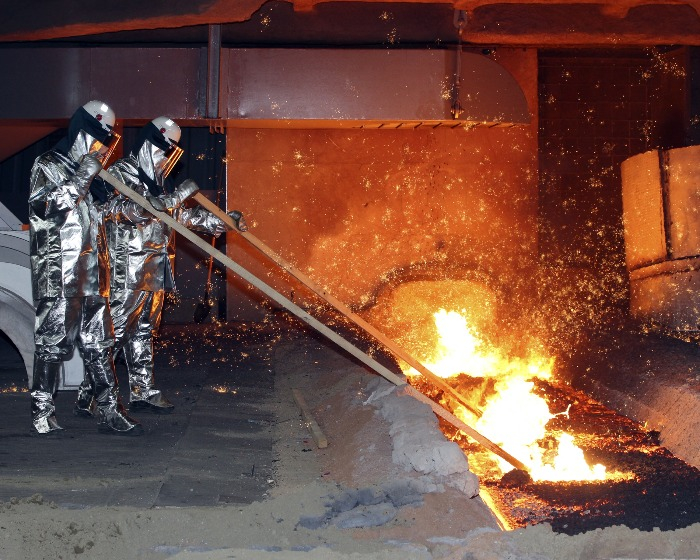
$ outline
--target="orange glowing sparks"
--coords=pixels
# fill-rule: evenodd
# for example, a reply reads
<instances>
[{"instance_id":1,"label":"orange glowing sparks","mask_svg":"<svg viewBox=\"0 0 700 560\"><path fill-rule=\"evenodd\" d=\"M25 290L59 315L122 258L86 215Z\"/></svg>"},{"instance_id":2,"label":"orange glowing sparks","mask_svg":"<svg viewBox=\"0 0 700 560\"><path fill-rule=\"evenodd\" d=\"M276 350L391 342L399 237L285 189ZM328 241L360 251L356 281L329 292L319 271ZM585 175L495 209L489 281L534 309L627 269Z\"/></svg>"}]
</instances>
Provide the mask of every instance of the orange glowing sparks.
<instances>
[{"instance_id":1,"label":"orange glowing sparks","mask_svg":"<svg viewBox=\"0 0 700 560\"><path fill-rule=\"evenodd\" d=\"M11 385L11 386L0 389L0 393L25 393L29 391L28 388L24 387L19 387L15 385Z\"/></svg>"},{"instance_id":2,"label":"orange glowing sparks","mask_svg":"<svg viewBox=\"0 0 700 560\"><path fill-rule=\"evenodd\" d=\"M233 395L237 394L238 390L237 388L233 388L226 385L216 385L212 387L213 391L220 394L233 394Z\"/></svg>"}]
</instances>

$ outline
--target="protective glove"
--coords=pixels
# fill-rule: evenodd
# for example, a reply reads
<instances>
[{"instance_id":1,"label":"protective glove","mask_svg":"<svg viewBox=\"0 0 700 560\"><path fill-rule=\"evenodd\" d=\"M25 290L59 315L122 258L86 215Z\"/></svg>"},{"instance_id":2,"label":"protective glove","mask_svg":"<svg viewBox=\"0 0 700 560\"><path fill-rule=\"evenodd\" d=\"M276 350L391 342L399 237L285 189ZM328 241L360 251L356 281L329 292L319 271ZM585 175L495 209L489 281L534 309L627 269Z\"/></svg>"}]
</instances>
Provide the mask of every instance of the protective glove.
<instances>
[{"instance_id":1,"label":"protective glove","mask_svg":"<svg viewBox=\"0 0 700 560\"><path fill-rule=\"evenodd\" d=\"M79 166L75 173L75 184L82 196L86 194L94 177L102 170L102 166L100 162L94 154L86 154L80 159Z\"/></svg>"},{"instance_id":2,"label":"protective glove","mask_svg":"<svg viewBox=\"0 0 700 560\"><path fill-rule=\"evenodd\" d=\"M176 188L173 194L178 200L180 205L189 198L198 192L199 188L195 181L190 179L186 179Z\"/></svg>"},{"instance_id":3,"label":"protective glove","mask_svg":"<svg viewBox=\"0 0 700 560\"><path fill-rule=\"evenodd\" d=\"M160 197L162 201L168 209L174 209L179 207L189 198L198 192L199 188L195 181L186 178L171 194Z\"/></svg>"},{"instance_id":4,"label":"protective glove","mask_svg":"<svg viewBox=\"0 0 700 560\"><path fill-rule=\"evenodd\" d=\"M237 210L233 210L228 212L228 216L234 220L236 227L239 231L244 232L248 230L248 227L243 216L242 212Z\"/></svg>"},{"instance_id":5,"label":"protective glove","mask_svg":"<svg viewBox=\"0 0 700 560\"><path fill-rule=\"evenodd\" d=\"M146 197L149 202L153 207L156 211L165 212L168 208L164 202L161 198L150 195L146 196Z\"/></svg>"},{"instance_id":6,"label":"protective glove","mask_svg":"<svg viewBox=\"0 0 700 560\"><path fill-rule=\"evenodd\" d=\"M217 239L222 233L225 233L228 229L226 225L222 220L215 216L211 215L212 221L211 219L212 233Z\"/></svg>"},{"instance_id":7,"label":"protective glove","mask_svg":"<svg viewBox=\"0 0 700 560\"><path fill-rule=\"evenodd\" d=\"M100 177L95 177L92 181L89 190L94 201L100 204L105 204L119 193L110 185Z\"/></svg>"}]
</instances>

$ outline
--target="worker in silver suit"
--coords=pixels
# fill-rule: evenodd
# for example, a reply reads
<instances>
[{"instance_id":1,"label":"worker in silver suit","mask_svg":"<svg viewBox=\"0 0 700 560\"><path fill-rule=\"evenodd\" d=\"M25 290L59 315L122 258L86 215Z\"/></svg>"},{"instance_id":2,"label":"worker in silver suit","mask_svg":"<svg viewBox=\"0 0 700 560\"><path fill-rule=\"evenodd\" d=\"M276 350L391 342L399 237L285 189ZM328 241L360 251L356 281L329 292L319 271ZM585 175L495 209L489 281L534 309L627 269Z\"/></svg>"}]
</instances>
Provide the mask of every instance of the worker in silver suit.
<instances>
[{"instance_id":1,"label":"worker in silver suit","mask_svg":"<svg viewBox=\"0 0 700 560\"><path fill-rule=\"evenodd\" d=\"M130 385L130 410L165 414L173 412L174 406L156 387L153 370L153 338L160 324L165 292L175 289L173 269L174 251L172 242L174 231L157 217L123 195L119 195L108 203L105 215L112 274L110 303L115 332L116 352L123 351ZM224 222L200 206L186 207L183 203L199 190L195 182L189 178L175 188L170 188L166 178L182 154L182 150L178 145L181 135L180 127L169 117L158 117L141 129L131 153L111 166L108 171L114 177L149 200L156 210L167 212L176 220L188 228L218 236L226 230ZM87 378L81 385L74 411L76 415L90 415L93 391ZM241 214L238 225L246 228Z\"/></svg>"},{"instance_id":2,"label":"worker in silver suit","mask_svg":"<svg viewBox=\"0 0 700 560\"><path fill-rule=\"evenodd\" d=\"M101 210L90 190L94 178L101 170L119 138L113 130L115 115L111 108L101 101L93 100L80 107L71 118L66 136L52 149L37 158L31 170L29 206L31 279L36 309L35 334L35 348L31 394L32 433L43 435L59 433L62 429L55 418L55 402L62 362L73 353L76 342L82 354L86 373L94 389L99 432L126 435L139 435L143 433L142 425L127 415L119 399L112 352L114 337L108 302L109 280L108 256Z\"/></svg>"}]
</instances>

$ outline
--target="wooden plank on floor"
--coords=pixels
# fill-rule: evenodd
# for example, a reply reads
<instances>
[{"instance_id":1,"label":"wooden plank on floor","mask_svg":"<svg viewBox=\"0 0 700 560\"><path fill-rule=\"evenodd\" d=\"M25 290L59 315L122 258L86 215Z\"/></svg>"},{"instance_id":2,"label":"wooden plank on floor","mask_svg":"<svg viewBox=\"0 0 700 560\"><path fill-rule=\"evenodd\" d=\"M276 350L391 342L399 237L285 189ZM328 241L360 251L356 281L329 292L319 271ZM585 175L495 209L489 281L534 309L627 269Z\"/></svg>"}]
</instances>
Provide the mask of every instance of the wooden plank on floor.
<instances>
[{"instance_id":1,"label":"wooden plank on floor","mask_svg":"<svg viewBox=\"0 0 700 560\"><path fill-rule=\"evenodd\" d=\"M305 422L318 448L326 448L328 445L328 440L317 423L305 401L304 397L298 389L294 388L293 387L292 392L295 400L300 409Z\"/></svg>"}]
</instances>

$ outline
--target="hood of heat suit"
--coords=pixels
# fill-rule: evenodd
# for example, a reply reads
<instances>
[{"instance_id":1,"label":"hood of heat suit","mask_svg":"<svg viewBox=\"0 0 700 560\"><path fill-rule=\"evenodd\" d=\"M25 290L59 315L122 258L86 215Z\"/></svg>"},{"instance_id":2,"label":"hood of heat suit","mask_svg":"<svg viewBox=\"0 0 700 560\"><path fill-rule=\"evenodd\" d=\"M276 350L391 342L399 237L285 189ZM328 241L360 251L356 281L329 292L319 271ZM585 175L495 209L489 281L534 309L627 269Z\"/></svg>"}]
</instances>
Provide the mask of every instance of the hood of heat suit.
<instances>
[{"instance_id":1,"label":"hood of heat suit","mask_svg":"<svg viewBox=\"0 0 700 560\"><path fill-rule=\"evenodd\" d=\"M80 163L91 150L95 141L105 143L110 135L82 106L72 115L66 136L52 149L36 159L31 171L29 206L30 236L30 258L33 293L36 302L35 349L32 385L32 423L34 431L41 434L60 430L55 418L54 396L57 390L62 361L72 354L76 341L80 347L86 371L94 384L101 429L110 430L120 423L127 428L132 427L119 410L111 351L113 344L113 330L108 308L109 274L107 249L104 231L102 210L94 201L90 191L93 176L85 172Z\"/></svg>"}]
</instances>

